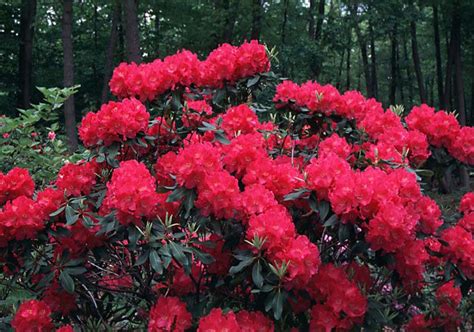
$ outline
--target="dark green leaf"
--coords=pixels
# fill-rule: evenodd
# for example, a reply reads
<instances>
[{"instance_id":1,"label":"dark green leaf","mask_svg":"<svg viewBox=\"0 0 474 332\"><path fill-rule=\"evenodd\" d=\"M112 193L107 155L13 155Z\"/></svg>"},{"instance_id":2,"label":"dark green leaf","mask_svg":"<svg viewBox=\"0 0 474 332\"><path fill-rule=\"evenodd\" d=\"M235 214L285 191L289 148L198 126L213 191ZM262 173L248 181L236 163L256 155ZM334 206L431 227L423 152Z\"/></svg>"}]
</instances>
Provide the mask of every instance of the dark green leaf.
<instances>
[{"instance_id":1,"label":"dark green leaf","mask_svg":"<svg viewBox=\"0 0 474 332\"><path fill-rule=\"evenodd\" d=\"M67 272L63 271L62 271L59 277L59 280L63 289L67 291L69 293L74 293L75 287L74 282L70 275Z\"/></svg>"},{"instance_id":2,"label":"dark green leaf","mask_svg":"<svg viewBox=\"0 0 474 332\"><path fill-rule=\"evenodd\" d=\"M149 260L150 258L150 263L152 267L158 274L162 274L163 272L163 265L161 260L157 252L158 251L153 250L151 252L150 250Z\"/></svg>"},{"instance_id":3,"label":"dark green leaf","mask_svg":"<svg viewBox=\"0 0 474 332\"><path fill-rule=\"evenodd\" d=\"M338 238L341 243L348 239L349 239L350 235L351 225L347 224L343 224L341 223L339 227L338 234Z\"/></svg>"},{"instance_id":4,"label":"dark green leaf","mask_svg":"<svg viewBox=\"0 0 474 332\"><path fill-rule=\"evenodd\" d=\"M88 271L87 270L87 269L83 267L66 267L64 271L68 273L66 274L73 275L80 275Z\"/></svg>"},{"instance_id":5,"label":"dark green leaf","mask_svg":"<svg viewBox=\"0 0 474 332\"><path fill-rule=\"evenodd\" d=\"M178 187L168 196L167 201L168 203L178 201L182 198L183 198L187 190L186 188L182 187Z\"/></svg>"},{"instance_id":6,"label":"dark green leaf","mask_svg":"<svg viewBox=\"0 0 474 332\"><path fill-rule=\"evenodd\" d=\"M76 223L79 217L79 215L71 206L67 205L65 209L66 223L66 225L72 225Z\"/></svg>"},{"instance_id":7,"label":"dark green leaf","mask_svg":"<svg viewBox=\"0 0 474 332\"><path fill-rule=\"evenodd\" d=\"M336 215L335 214L331 216L323 225L325 227L330 227L336 225L339 221Z\"/></svg>"},{"instance_id":8,"label":"dark green leaf","mask_svg":"<svg viewBox=\"0 0 474 332\"><path fill-rule=\"evenodd\" d=\"M320 217L321 220L325 220L329 212L330 206L328 202L326 201L320 201L318 204L318 210Z\"/></svg>"},{"instance_id":9,"label":"dark green leaf","mask_svg":"<svg viewBox=\"0 0 474 332\"><path fill-rule=\"evenodd\" d=\"M234 266L233 266L229 269L229 273L231 274L235 274L241 271L248 266L251 265L254 260L254 258L253 257L246 260L242 260L238 265Z\"/></svg>"},{"instance_id":10,"label":"dark green leaf","mask_svg":"<svg viewBox=\"0 0 474 332\"><path fill-rule=\"evenodd\" d=\"M53 217L58 215L64 211L66 207L67 206L63 206L61 207L57 210L50 214L50 217Z\"/></svg>"},{"instance_id":11,"label":"dark green leaf","mask_svg":"<svg viewBox=\"0 0 474 332\"><path fill-rule=\"evenodd\" d=\"M259 79L260 81L260 77L261 76L257 75L253 77L248 80L246 85L248 89L249 88L253 86L258 83Z\"/></svg>"},{"instance_id":12,"label":"dark green leaf","mask_svg":"<svg viewBox=\"0 0 474 332\"><path fill-rule=\"evenodd\" d=\"M219 131L217 131L216 130L215 135L216 140L225 145L231 144L230 143L229 139L225 136L225 134Z\"/></svg>"},{"instance_id":13,"label":"dark green leaf","mask_svg":"<svg viewBox=\"0 0 474 332\"><path fill-rule=\"evenodd\" d=\"M256 286L260 288L263 286L264 280L262 273L262 269L259 259L256 264L253 265L252 272L252 279Z\"/></svg>"}]
</instances>

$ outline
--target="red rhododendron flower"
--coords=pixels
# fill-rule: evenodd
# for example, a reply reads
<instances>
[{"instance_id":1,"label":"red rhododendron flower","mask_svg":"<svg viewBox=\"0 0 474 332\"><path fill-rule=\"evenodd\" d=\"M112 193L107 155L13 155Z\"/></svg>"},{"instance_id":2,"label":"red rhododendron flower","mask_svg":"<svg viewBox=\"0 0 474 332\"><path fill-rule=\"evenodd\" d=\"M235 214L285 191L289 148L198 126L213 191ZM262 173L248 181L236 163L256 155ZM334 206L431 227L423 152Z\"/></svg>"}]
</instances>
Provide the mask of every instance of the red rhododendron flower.
<instances>
[{"instance_id":1,"label":"red rhododendron flower","mask_svg":"<svg viewBox=\"0 0 474 332\"><path fill-rule=\"evenodd\" d=\"M96 174L98 170L97 162L93 161L91 162L85 162L76 164L68 163L66 164L60 169L56 183L57 187L67 195L76 196L85 195L89 194L92 188L96 183Z\"/></svg>"},{"instance_id":2,"label":"red rhododendron flower","mask_svg":"<svg viewBox=\"0 0 474 332\"><path fill-rule=\"evenodd\" d=\"M98 144L109 145L113 143L135 138L139 132L145 132L147 128L150 115L146 110L145 106L138 100L132 98L130 99L125 99L120 102L112 102L102 105L101 109L96 113L89 112L83 119L79 129L79 135L85 146L94 146Z\"/></svg>"},{"instance_id":3,"label":"red rhododendron flower","mask_svg":"<svg viewBox=\"0 0 474 332\"><path fill-rule=\"evenodd\" d=\"M318 198L327 200L329 191L334 184L336 179L342 175L351 171L350 166L345 160L334 154L331 154L324 158L311 159L311 164L306 167L307 179L308 187L316 192Z\"/></svg>"},{"instance_id":4,"label":"red rhododendron flower","mask_svg":"<svg viewBox=\"0 0 474 332\"><path fill-rule=\"evenodd\" d=\"M56 328L56 332L74 332L74 330L72 326L68 324L69 325L65 325L57 329Z\"/></svg>"},{"instance_id":5,"label":"red rhododendron flower","mask_svg":"<svg viewBox=\"0 0 474 332\"><path fill-rule=\"evenodd\" d=\"M222 164L218 150L209 143L198 143L186 147L179 152L174 162L172 172L176 177L177 182L181 185L189 189L193 188L203 181L204 177L209 173L221 170L222 168Z\"/></svg>"},{"instance_id":6,"label":"red rhododendron flower","mask_svg":"<svg viewBox=\"0 0 474 332\"><path fill-rule=\"evenodd\" d=\"M4 246L9 241L13 239L19 240L30 239L34 239L38 231L43 230L45 221L43 213L39 213L38 205L32 200L24 196L20 196L12 201L9 201L4 207L3 211L0 210L0 246Z\"/></svg>"},{"instance_id":7,"label":"red rhododendron flower","mask_svg":"<svg viewBox=\"0 0 474 332\"><path fill-rule=\"evenodd\" d=\"M231 311L224 315L220 308L215 308L206 316L202 317L199 321L197 332L210 332L227 331L232 332L234 331L239 332L240 328L235 314Z\"/></svg>"},{"instance_id":8,"label":"red rhododendron flower","mask_svg":"<svg viewBox=\"0 0 474 332\"><path fill-rule=\"evenodd\" d=\"M17 167L15 167L6 174L0 173L0 205L4 203L8 200L12 200L20 196L24 196L31 197L33 194L35 186L34 182L30 175L28 170Z\"/></svg>"},{"instance_id":9,"label":"red rhododendron flower","mask_svg":"<svg viewBox=\"0 0 474 332\"><path fill-rule=\"evenodd\" d=\"M318 155L323 158L329 154L334 153L341 158L346 159L348 158L352 150L350 146L345 139L336 134L333 134L329 137L324 140L319 144Z\"/></svg>"},{"instance_id":10,"label":"red rhododendron flower","mask_svg":"<svg viewBox=\"0 0 474 332\"><path fill-rule=\"evenodd\" d=\"M367 236L367 240L371 245L374 250L382 249L387 252L393 252L404 247L405 243L413 239L414 237L414 229L418 220L408 213L404 207L392 203L388 203L381 207L379 211L369 223Z\"/></svg>"},{"instance_id":11,"label":"red rhododendron flower","mask_svg":"<svg viewBox=\"0 0 474 332\"><path fill-rule=\"evenodd\" d=\"M103 204L110 210L117 209L117 217L121 223L126 224L131 222L135 223L139 222L141 217L145 216L152 217L154 216L155 207L159 200L156 190L155 180L150 173L144 164L140 163L135 160L120 162L119 168L115 169L113 173L110 181L107 185L107 194Z\"/></svg>"},{"instance_id":12,"label":"red rhododendron flower","mask_svg":"<svg viewBox=\"0 0 474 332\"><path fill-rule=\"evenodd\" d=\"M441 252L446 255L446 258L450 259L452 262L457 264L469 278L474 277L474 257L471 252L474 252L474 241L472 237L472 234L460 226L455 226L444 230L441 234L441 239L445 245L441 246Z\"/></svg>"},{"instance_id":13,"label":"red rhododendron flower","mask_svg":"<svg viewBox=\"0 0 474 332\"><path fill-rule=\"evenodd\" d=\"M240 328L240 331L245 332L274 332L274 326L273 322L262 313L258 311L251 312L242 310L235 315Z\"/></svg>"},{"instance_id":14,"label":"red rhododendron flower","mask_svg":"<svg viewBox=\"0 0 474 332\"><path fill-rule=\"evenodd\" d=\"M153 332L161 332L170 331L183 332L191 327L192 323L192 316L188 311L184 302L182 302L178 297L160 297L150 311L150 319L148 325L148 331Z\"/></svg>"},{"instance_id":15,"label":"red rhododendron flower","mask_svg":"<svg viewBox=\"0 0 474 332\"><path fill-rule=\"evenodd\" d=\"M42 300L45 304L46 303L52 312L58 312L65 316L71 312L76 309L76 295L69 293L65 291L59 286L57 282L53 282L43 293Z\"/></svg>"},{"instance_id":16,"label":"red rhododendron flower","mask_svg":"<svg viewBox=\"0 0 474 332\"><path fill-rule=\"evenodd\" d=\"M466 214L473 212L474 212L474 192L469 192L462 197L459 207L459 211L460 211Z\"/></svg>"},{"instance_id":17,"label":"red rhododendron flower","mask_svg":"<svg viewBox=\"0 0 474 332\"><path fill-rule=\"evenodd\" d=\"M281 262L287 262L288 264L287 274L285 276L286 284L288 288L292 288L303 289L310 280L317 272L320 264L319 251L316 245L310 242L308 238L304 235L300 235L287 242L287 244L273 251L270 255L272 259Z\"/></svg>"},{"instance_id":18,"label":"red rhododendron flower","mask_svg":"<svg viewBox=\"0 0 474 332\"><path fill-rule=\"evenodd\" d=\"M12 327L17 331L50 331L54 327L50 316L51 314L51 310L45 302L36 300L29 300L22 303L18 309L11 323Z\"/></svg>"},{"instance_id":19,"label":"red rhododendron flower","mask_svg":"<svg viewBox=\"0 0 474 332\"><path fill-rule=\"evenodd\" d=\"M217 218L223 218L228 219L236 216L236 213L239 209L240 203L239 196L240 192L237 179L224 170L207 174L198 186L198 197L195 202L195 206L200 209L202 214L205 216L213 215Z\"/></svg>"},{"instance_id":20,"label":"red rhododendron flower","mask_svg":"<svg viewBox=\"0 0 474 332\"><path fill-rule=\"evenodd\" d=\"M267 210L263 213L259 215L251 217L248 222L247 239L251 241L256 235L261 239L266 239L264 246L264 248L268 248L277 252L279 248L283 247L296 236L295 228L290 216L285 207L278 205Z\"/></svg>"}]
</instances>

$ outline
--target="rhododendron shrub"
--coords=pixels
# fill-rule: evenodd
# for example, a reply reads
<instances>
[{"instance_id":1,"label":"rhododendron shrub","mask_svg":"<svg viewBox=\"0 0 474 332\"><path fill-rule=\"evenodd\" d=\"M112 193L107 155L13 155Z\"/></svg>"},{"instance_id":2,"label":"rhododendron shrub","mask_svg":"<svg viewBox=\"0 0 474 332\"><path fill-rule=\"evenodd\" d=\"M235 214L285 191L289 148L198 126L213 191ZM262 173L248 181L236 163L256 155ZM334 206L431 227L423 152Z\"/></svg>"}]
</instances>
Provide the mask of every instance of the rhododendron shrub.
<instances>
[{"instance_id":1,"label":"rhododendron shrub","mask_svg":"<svg viewBox=\"0 0 474 332\"><path fill-rule=\"evenodd\" d=\"M435 149L444 149L460 162L472 165L471 128L459 126L453 116L423 105L405 118L352 90L341 95L334 87L311 82L300 84L274 79L265 47L254 40L237 47L224 43L203 60L187 50L149 64L122 64L115 70L109 86L117 99L104 105L95 113L86 114L79 128L80 137L89 151L87 160L63 165L51 187L36 188L27 170L15 169L0 175L0 243L2 271L10 284L27 289L32 299L24 301L10 320L10 326L19 331L30 326L43 330L80 328L101 329L147 329L151 331L286 331L294 329L316 331L370 329L404 326L408 330L465 328L472 311L472 284L474 276L473 196L470 192L461 201L458 214L451 220L443 220L439 206L422 192L417 169L425 165ZM274 90L273 103L267 101L268 92Z\"/></svg>"}]
</instances>

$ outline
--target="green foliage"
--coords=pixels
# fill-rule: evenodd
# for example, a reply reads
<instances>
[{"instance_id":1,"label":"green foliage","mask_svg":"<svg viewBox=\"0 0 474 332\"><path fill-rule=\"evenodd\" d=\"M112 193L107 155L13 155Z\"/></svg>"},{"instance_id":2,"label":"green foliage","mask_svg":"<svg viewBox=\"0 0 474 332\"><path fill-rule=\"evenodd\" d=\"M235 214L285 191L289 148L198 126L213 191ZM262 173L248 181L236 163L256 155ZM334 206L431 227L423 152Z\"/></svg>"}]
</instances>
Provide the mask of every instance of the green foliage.
<instances>
[{"instance_id":1,"label":"green foliage","mask_svg":"<svg viewBox=\"0 0 474 332\"><path fill-rule=\"evenodd\" d=\"M80 159L81 155L68 155L64 136L60 132L60 126L59 122L62 106L65 100L78 91L79 86L61 89L57 88L37 88L43 95L44 101L25 110L18 110L20 115L16 117L10 117L4 116L0 117L0 171L5 173L15 167L28 168L35 181L39 184L46 184L53 180L61 166L68 160L72 161Z\"/></svg>"}]
</instances>

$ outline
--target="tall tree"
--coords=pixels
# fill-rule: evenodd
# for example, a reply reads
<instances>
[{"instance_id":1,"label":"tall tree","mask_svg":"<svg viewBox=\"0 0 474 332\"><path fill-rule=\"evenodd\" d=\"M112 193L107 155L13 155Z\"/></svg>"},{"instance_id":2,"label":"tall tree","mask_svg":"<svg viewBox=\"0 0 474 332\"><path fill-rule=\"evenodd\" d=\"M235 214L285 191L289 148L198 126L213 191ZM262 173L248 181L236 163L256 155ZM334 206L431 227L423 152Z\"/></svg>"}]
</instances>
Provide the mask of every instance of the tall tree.
<instances>
[{"instance_id":1,"label":"tall tree","mask_svg":"<svg viewBox=\"0 0 474 332\"><path fill-rule=\"evenodd\" d=\"M319 41L321 37L322 33L322 29L325 12L325 0L320 0L319 3L318 7L318 11L316 23L316 26L314 34L314 39L317 41Z\"/></svg>"},{"instance_id":2,"label":"tall tree","mask_svg":"<svg viewBox=\"0 0 474 332\"><path fill-rule=\"evenodd\" d=\"M109 89L108 83L111 77L113 66L113 60L117 42L119 32L118 29L118 23L120 15L121 8L120 1L115 1L114 6L112 17L112 23L110 36L108 45L106 53L106 59L104 69L104 77L102 90L101 95L101 104L105 103L107 100Z\"/></svg>"},{"instance_id":3,"label":"tall tree","mask_svg":"<svg viewBox=\"0 0 474 332\"><path fill-rule=\"evenodd\" d=\"M310 38L313 39L314 39L315 29L315 25L314 12L315 4L316 0L309 0L308 19L308 33Z\"/></svg>"},{"instance_id":4,"label":"tall tree","mask_svg":"<svg viewBox=\"0 0 474 332\"><path fill-rule=\"evenodd\" d=\"M372 85L370 77L370 71L367 50L367 43L365 38L362 34L359 24L359 18L357 13L358 5L354 3L351 7L351 14L353 22L354 27L358 41L359 47L360 49L364 75L366 84L366 88L367 96L371 97L373 96L372 89Z\"/></svg>"},{"instance_id":5,"label":"tall tree","mask_svg":"<svg viewBox=\"0 0 474 332\"><path fill-rule=\"evenodd\" d=\"M62 30L63 56L63 79L65 87L72 87L74 84L74 73L73 50L72 28L73 16L73 0L64 0L63 3ZM68 145L71 152L77 150L78 144L75 111L74 96L71 96L65 101L64 106L65 122L66 132L68 139Z\"/></svg>"},{"instance_id":6,"label":"tall tree","mask_svg":"<svg viewBox=\"0 0 474 332\"><path fill-rule=\"evenodd\" d=\"M370 43L371 63L371 82L372 86L371 90L372 90L373 97L377 98L378 94L377 68L376 58L375 39L375 35L373 27L373 24L370 19L369 22Z\"/></svg>"},{"instance_id":7,"label":"tall tree","mask_svg":"<svg viewBox=\"0 0 474 332\"><path fill-rule=\"evenodd\" d=\"M391 105L395 105L396 103L397 76L397 50L398 46L397 29L397 24L395 24L390 34L391 55L390 66L390 82L389 101Z\"/></svg>"},{"instance_id":8,"label":"tall tree","mask_svg":"<svg viewBox=\"0 0 474 332\"><path fill-rule=\"evenodd\" d=\"M412 49L412 56L414 64L415 72L417 80L420 99L422 103L426 103L426 95L423 78L420 59L419 55L417 37L416 26L416 22L413 17L410 21L410 30Z\"/></svg>"},{"instance_id":9,"label":"tall tree","mask_svg":"<svg viewBox=\"0 0 474 332\"><path fill-rule=\"evenodd\" d=\"M406 39L403 40L403 45L404 63L406 71L407 77L406 75L407 80L406 83L408 87L408 103L412 103L414 94L413 91L413 78L412 71L410 67L410 63L408 53L408 49Z\"/></svg>"},{"instance_id":10,"label":"tall tree","mask_svg":"<svg viewBox=\"0 0 474 332\"><path fill-rule=\"evenodd\" d=\"M17 107L22 108L26 108L30 105L32 90L32 64L33 60L32 56L33 52L33 47L34 25L36 13L36 0L22 0L21 7L20 29L19 38L19 70L18 74L19 80L17 103Z\"/></svg>"},{"instance_id":11,"label":"tall tree","mask_svg":"<svg viewBox=\"0 0 474 332\"><path fill-rule=\"evenodd\" d=\"M443 109L445 108L443 83L442 72L441 46L440 45L439 22L438 11L438 7L435 2L433 5L433 21L435 49L436 67L437 86L439 107Z\"/></svg>"},{"instance_id":12,"label":"tall tree","mask_svg":"<svg viewBox=\"0 0 474 332\"><path fill-rule=\"evenodd\" d=\"M251 35L251 39L259 40L260 38L262 26L263 12L263 8L264 0L253 0L252 5L252 18Z\"/></svg>"},{"instance_id":13,"label":"tall tree","mask_svg":"<svg viewBox=\"0 0 474 332\"><path fill-rule=\"evenodd\" d=\"M462 65L461 48L461 21L460 4L459 0L453 1L452 24L452 32L451 43L453 44L454 52L455 80L456 106L457 111L458 115L458 119L461 125L466 125L466 114L465 105L464 86Z\"/></svg>"},{"instance_id":14,"label":"tall tree","mask_svg":"<svg viewBox=\"0 0 474 332\"><path fill-rule=\"evenodd\" d=\"M153 10L155 17L155 41L154 45L155 51L155 56L159 58L160 50L160 46L159 48L161 36L160 35L161 30L160 9L160 5L159 1L156 1L154 8L153 6ZM117 6L119 5L118 3Z\"/></svg>"},{"instance_id":15,"label":"tall tree","mask_svg":"<svg viewBox=\"0 0 474 332\"><path fill-rule=\"evenodd\" d=\"M225 15L224 27L222 33L221 41L224 42L231 43L233 39L235 25L237 18L237 14L239 3L239 1L235 0L223 0L223 7Z\"/></svg>"},{"instance_id":16,"label":"tall tree","mask_svg":"<svg viewBox=\"0 0 474 332\"><path fill-rule=\"evenodd\" d=\"M132 61L139 64L142 60L140 49L140 40L139 31L138 16L137 9L138 5L136 0L123 0L123 5L125 21L125 41L127 57L127 61Z\"/></svg>"},{"instance_id":17,"label":"tall tree","mask_svg":"<svg viewBox=\"0 0 474 332\"><path fill-rule=\"evenodd\" d=\"M346 74L346 85L345 89L348 90L350 89L351 83L351 63L352 43L352 28L349 28L348 39L347 47Z\"/></svg>"},{"instance_id":18,"label":"tall tree","mask_svg":"<svg viewBox=\"0 0 474 332\"><path fill-rule=\"evenodd\" d=\"M286 29L288 18L289 0L284 0L283 7L284 5L283 11L283 15L281 31L281 41L282 45L285 45L286 41Z\"/></svg>"}]
</instances>

